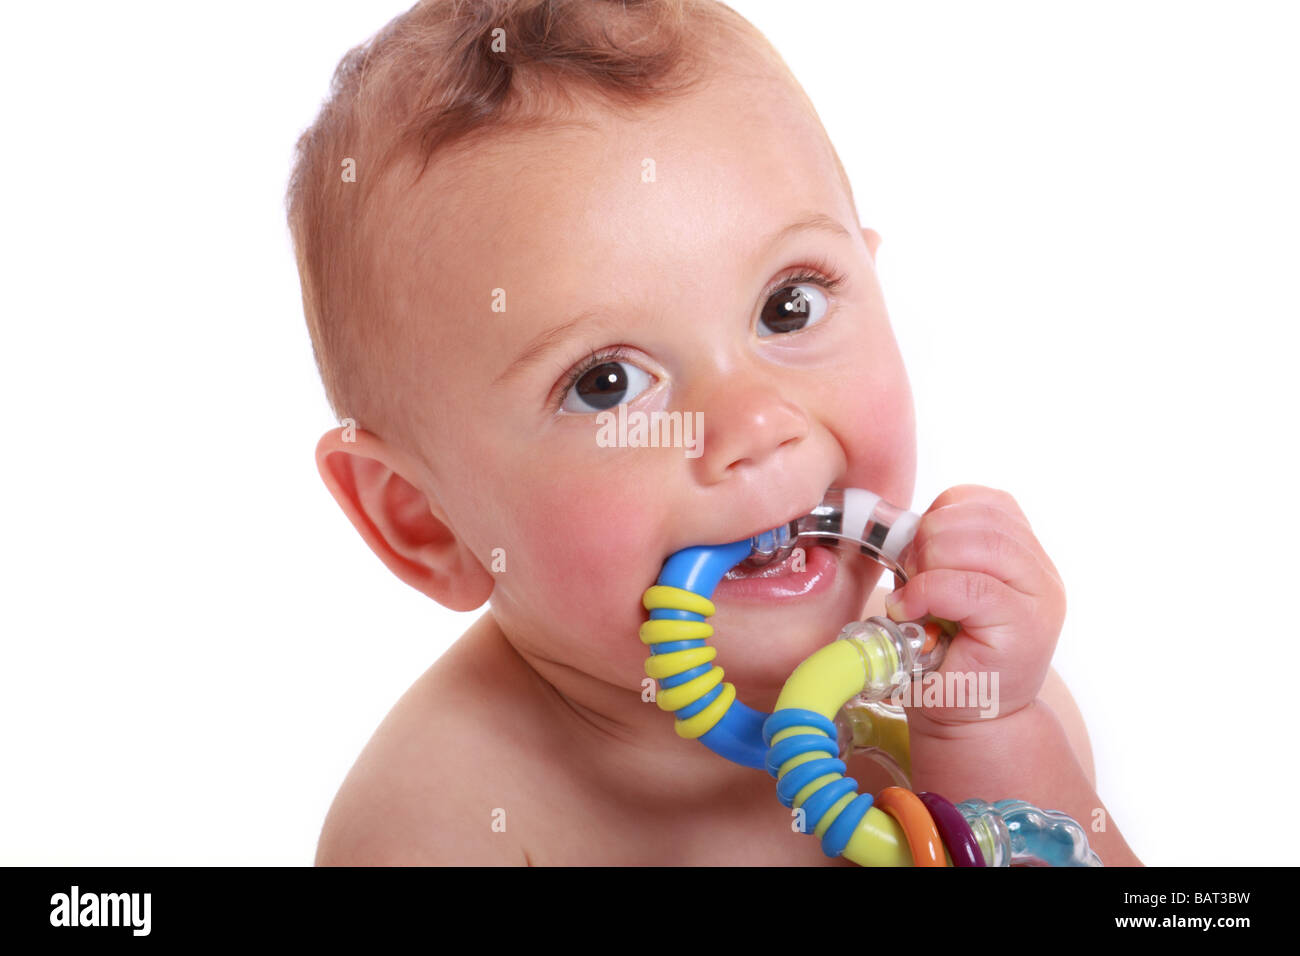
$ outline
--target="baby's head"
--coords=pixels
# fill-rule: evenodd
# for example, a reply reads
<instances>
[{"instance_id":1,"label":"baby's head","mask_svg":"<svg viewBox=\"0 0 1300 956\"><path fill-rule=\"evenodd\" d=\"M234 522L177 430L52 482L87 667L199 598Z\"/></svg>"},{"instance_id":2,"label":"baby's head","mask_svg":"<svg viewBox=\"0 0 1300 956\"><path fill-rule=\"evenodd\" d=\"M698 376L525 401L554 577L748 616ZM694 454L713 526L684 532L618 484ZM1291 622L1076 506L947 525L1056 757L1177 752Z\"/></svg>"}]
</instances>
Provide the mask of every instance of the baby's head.
<instances>
[{"instance_id":1,"label":"baby's head","mask_svg":"<svg viewBox=\"0 0 1300 956\"><path fill-rule=\"evenodd\" d=\"M645 614L638 601L670 553L690 545L733 541L770 529L811 509L831 486L865 487L904 507L912 500L916 449L911 394L874 271L875 233L860 228L847 179L810 103L766 40L729 8L710 0L437 2L419 4L343 60L322 115L301 139L288 201L308 323L328 397L344 426L322 437L317 460L328 487L371 547L400 578L453 610L473 610L486 601L520 653L574 667L617 687L638 688L645 649L634 637ZM714 644L750 703L768 702L793 665L859 615L881 568L839 558L832 586L770 604L719 601ZM684 429L669 432L655 413L675 412Z\"/></svg>"}]
</instances>

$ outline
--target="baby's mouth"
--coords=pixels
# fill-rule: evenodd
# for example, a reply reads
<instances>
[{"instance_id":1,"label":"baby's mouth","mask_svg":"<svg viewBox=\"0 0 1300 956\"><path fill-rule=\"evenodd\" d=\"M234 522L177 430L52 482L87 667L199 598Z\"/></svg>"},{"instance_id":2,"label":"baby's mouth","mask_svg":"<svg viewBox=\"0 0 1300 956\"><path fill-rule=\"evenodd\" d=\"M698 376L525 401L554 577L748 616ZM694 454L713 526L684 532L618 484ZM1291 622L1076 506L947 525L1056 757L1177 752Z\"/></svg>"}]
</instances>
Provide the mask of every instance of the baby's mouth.
<instances>
[{"instance_id":1,"label":"baby's mouth","mask_svg":"<svg viewBox=\"0 0 1300 956\"><path fill-rule=\"evenodd\" d=\"M800 548L795 548L785 560L756 569L747 568L743 562L734 567L724 575L724 580L752 579L786 576L794 573L794 562L797 556L800 556Z\"/></svg>"},{"instance_id":2,"label":"baby's mouth","mask_svg":"<svg viewBox=\"0 0 1300 956\"><path fill-rule=\"evenodd\" d=\"M722 577L723 581L766 579L784 577L803 572L806 568L807 551L814 546L811 541L797 542L795 524L811 512L813 508L805 508L784 522L756 531L750 536L750 540L757 543L759 539L767 538L764 547L772 547L770 535L777 534L779 541L781 534L785 534L793 547L783 560L753 567L748 559L737 564ZM752 556L755 561L763 560L755 551Z\"/></svg>"}]
</instances>

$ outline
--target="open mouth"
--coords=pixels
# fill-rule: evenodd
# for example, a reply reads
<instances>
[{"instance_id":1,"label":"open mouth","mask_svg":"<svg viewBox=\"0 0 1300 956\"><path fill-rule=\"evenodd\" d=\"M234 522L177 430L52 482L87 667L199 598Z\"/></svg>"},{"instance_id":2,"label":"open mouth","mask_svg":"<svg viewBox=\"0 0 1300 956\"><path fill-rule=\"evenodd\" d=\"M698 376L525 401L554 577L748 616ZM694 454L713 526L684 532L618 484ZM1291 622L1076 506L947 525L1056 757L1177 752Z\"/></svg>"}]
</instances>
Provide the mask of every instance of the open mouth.
<instances>
[{"instance_id":1,"label":"open mouth","mask_svg":"<svg viewBox=\"0 0 1300 956\"><path fill-rule=\"evenodd\" d=\"M714 599L727 603L737 602L767 604L820 595L829 591L837 577L838 555L834 549L808 542L798 544L785 560L757 569L738 566L727 572L718 584Z\"/></svg>"},{"instance_id":2,"label":"open mouth","mask_svg":"<svg viewBox=\"0 0 1300 956\"><path fill-rule=\"evenodd\" d=\"M777 562L755 569L746 567L743 562L734 567L724 575L724 580L756 579L786 576L795 573L795 563L797 558L806 561L806 549L801 546L796 546L785 560Z\"/></svg>"},{"instance_id":3,"label":"open mouth","mask_svg":"<svg viewBox=\"0 0 1300 956\"><path fill-rule=\"evenodd\" d=\"M784 577L805 572L809 548L813 546L811 541L801 543L795 540L798 533L796 524L810 513L811 508L805 508L781 523L760 529L749 536L756 549L764 549L763 553L770 555L773 548L780 549L782 541L794 546L783 560L754 567L747 559L729 570L723 577L723 581L754 580ZM760 553L756 551L751 557L761 560Z\"/></svg>"}]
</instances>

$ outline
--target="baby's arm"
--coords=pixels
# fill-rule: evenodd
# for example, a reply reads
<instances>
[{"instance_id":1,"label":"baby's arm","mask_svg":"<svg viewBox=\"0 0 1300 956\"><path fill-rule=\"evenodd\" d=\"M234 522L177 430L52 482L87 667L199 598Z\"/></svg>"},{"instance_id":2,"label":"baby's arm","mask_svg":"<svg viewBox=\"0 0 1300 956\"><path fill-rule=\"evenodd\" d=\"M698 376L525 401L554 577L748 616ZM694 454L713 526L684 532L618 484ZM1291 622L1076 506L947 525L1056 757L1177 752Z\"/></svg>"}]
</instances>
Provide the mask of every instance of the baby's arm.
<instances>
[{"instance_id":1,"label":"baby's arm","mask_svg":"<svg viewBox=\"0 0 1300 956\"><path fill-rule=\"evenodd\" d=\"M1012 495L972 484L944 491L921 519L914 537L901 559L908 582L887 597L887 613L894 621L914 621L930 615L960 624L937 672L945 678L993 675L1000 679L993 691L998 716L990 717L961 696L907 707L913 788L934 791L956 802L974 797L990 802L1018 798L1043 809L1064 811L1083 827L1091 845L1106 865L1141 865L1116 828L1096 793L1091 751L1080 713L1049 664L1065 618L1065 592L1060 576Z\"/></svg>"},{"instance_id":2,"label":"baby's arm","mask_svg":"<svg viewBox=\"0 0 1300 956\"><path fill-rule=\"evenodd\" d=\"M1106 866L1141 866L1096 793L1095 788L1069 740L1064 723L1041 696L1017 712L991 721L932 726L925 733L909 733L913 790L937 792L955 803L975 797L991 803L1003 799L1021 799L1042 809L1061 810L1083 826L1090 845Z\"/></svg>"},{"instance_id":3,"label":"baby's arm","mask_svg":"<svg viewBox=\"0 0 1300 956\"><path fill-rule=\"evenodd\" d=\"M1051 708L1061 722L1077 759L1091 785L1096 788L1096 779L1092 749L1082 714L1062 678L1051 668L1038 695L1038 699Z\"/></svg>"}]
</instances>

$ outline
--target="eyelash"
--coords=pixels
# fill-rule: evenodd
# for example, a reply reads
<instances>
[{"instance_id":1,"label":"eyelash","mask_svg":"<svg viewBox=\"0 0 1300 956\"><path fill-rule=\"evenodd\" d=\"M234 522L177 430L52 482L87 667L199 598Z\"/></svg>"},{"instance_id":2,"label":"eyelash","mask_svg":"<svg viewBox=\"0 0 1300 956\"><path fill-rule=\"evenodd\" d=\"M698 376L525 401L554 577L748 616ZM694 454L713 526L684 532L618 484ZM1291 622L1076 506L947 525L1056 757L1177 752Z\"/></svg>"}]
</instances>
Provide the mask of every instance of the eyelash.
<instances>
[{"instance_id":1,"label":"eyelash","mask_svg":"<svg viewBox=\"0 0 1300 956\"><path fill-rule=\"evenodd\" d=\"M844 273L836 269L824 260L817 259L800 266L793 267L791 271L770 285L763 295L764 301L777 291L788 286L811 283L821 287L831 294L836 294L842 289L845 279ZM594 351L568 374L563 381L555 404L557 409L561 406L573 386L589 371L603 364L631 359L631 351L622 345Z\"/></svg>"}]
</instances>

